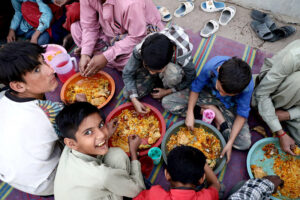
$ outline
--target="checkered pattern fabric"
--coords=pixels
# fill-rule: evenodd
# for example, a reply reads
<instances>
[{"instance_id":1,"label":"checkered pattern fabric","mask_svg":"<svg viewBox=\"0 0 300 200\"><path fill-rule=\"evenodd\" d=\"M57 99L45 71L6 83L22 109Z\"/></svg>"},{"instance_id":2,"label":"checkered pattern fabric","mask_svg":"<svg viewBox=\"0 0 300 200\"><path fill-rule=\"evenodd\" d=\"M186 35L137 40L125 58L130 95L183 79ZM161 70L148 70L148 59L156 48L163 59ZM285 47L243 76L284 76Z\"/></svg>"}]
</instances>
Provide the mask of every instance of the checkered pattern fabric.
<instances>
[{"instance_id":1,"label":"checkered pattern fabric","mask_svg":"<svg viewBox=\"0 0 300 200\"><path fill-rule=\"evenodd\" d=\"M270 195L273 193L274 189L274 184L270 181L266 179L250 179L236 192L232 195L230 196L228 200L268 200Z\"/></svg>"}]
</instances>

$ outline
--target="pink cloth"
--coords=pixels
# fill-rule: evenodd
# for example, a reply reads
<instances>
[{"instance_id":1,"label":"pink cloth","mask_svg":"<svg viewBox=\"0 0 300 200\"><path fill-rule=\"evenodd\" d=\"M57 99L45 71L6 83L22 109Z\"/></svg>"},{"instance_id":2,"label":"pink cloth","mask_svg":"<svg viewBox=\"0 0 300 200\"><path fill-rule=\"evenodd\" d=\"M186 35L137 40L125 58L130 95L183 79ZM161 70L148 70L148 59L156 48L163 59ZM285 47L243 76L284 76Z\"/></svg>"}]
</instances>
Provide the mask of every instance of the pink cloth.
<instances>
[{"instance_id":1,"label":"pink cloth","mask_svg":"<svg viewBox=\"0 0 300 200\"><path fill-rule=\"evenodd\" d=\"M147 25L151 24L158 27L161 31L164 27L161 21L160 15L152 0L108 0L103 4L101 4L101 0L80 0L80 22L74 23L71 26L71 30L72 36L75 42L81 48L81 54L84 54L92 56L99 39L109 43L110 39L118 35L124 34L128 34L125 38L117 42L106 50L103 54L107 59L109 64L114 66L121 70L128 60L133 49L147 34Z\"/></svg>"}]
</instances>

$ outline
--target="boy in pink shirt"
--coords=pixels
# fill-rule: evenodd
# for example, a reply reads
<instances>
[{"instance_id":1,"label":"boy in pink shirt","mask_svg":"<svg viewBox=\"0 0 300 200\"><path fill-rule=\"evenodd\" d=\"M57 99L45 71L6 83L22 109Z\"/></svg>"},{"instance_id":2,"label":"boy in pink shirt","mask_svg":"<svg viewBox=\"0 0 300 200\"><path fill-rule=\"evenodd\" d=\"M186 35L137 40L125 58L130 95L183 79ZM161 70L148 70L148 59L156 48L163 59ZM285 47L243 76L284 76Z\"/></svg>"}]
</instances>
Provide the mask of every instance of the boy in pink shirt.
<instances>
[{"instance_id":1,"label":"boy in pink shirt","mask_svg":"<svg viewBox=\"0 0 300 200\"><path fill-rule=\"evenodd\" d=\"M171 187L170 191L165 191L160 185L152 186L149 190L145 190L140 193L134 200L152 200L152 199L169 200L218 200L219 198L220 183L212 170L206 163L206 159L203 153L199 150L195 148L188 146L180 146L173 149L169 154L167 158L167 167L165 170L165 176L167 180L171 183ZM197 190L197 186L202 185L205 179L207 180L208 188Z\"/></svg>"},{"instance_id":2,"label":"boy in pink shirt","mask_svg":"<svg viewBox=\"0 0 300 200\"><path fill-rule=\"evenodd\" d=\"M110 66L122 70L124 66L127 62L135 45L139 43L147 34L147 31L158 31L164 27L161 21L160 15L152 0L80 0L80 22L73 23L71 26L71 33L75 42L81 50L81 57L79 65L81 74L85 76L89 76L94 74L108 64Z\"/></svg>"}]
</instances>

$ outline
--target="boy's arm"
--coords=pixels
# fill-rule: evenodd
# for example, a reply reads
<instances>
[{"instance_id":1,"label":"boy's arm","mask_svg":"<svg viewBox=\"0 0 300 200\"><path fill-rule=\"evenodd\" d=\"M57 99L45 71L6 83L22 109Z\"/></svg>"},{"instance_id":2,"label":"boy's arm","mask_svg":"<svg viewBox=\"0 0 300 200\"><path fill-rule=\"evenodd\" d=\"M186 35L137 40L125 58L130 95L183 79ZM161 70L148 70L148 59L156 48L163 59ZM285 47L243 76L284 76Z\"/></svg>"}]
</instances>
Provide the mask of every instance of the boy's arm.
<instances>
[{"instance_id":1,"label":"boy's arm","mask_svg":"<svg viewBox=\"0 0 300 200\"><path fill-rule=\"evenodd\" d=\"M194 126L194 120L195 122L194 115L194 111L193 111L195 106L198 99L199 93L191 91L190 94L189 98L188 107L187 113L185 121L186 126L191 130L193 130Z\"/></svg>"},{"instance_id":2,"label":"boy's arm","mask_svg":"<svg viewBox=\"0 0 300 200\"><path fill-rule=\"evenodd\" d=\"M39 24L36 30L36 32L39 31L41 33L43 33L46 29L50 27L50 23L53 17L52 11L51 10L49 6L42 1L44 0L38 0L35 2L37 2L39 9L39 10L42 14L39 19ZM38 33L35 33L35 35L38 35Z\"/></svg>"},{"instance_id":3,"label":"boy's arm","mask_svg":"<svg viewBox=\"0 0 300 200\"><path fill-rule=\"evenodd\" d=\"M222 158L225 154L226 152L227 158L227 164L230 161L232 149L232 146L235 140L235 139L239 133L247 119L239 115L237 115L234 121L233 126L231 131L229 140L228 141L221 154L221 156Z\"/></svg>"},{"instance_id":4,"label":"boy's arm","mask_svg":"<svg viewBox=\"0 0 300 200\"><path fill-rule=\"evenodd\" d=\"M138 194L141 190L145 189L143 178L141 171L141 165L139 161L138 160L137 151L138 147L141 143L141 139L136 135L131 135L128 137L129 149L130 147L131 161L131 167L130 174L125 170L113 169L115 170L110 170L111 174L106 176L108 178L104 182L106 188L113 193L120 196L124 196L132 198L138 195Z\"/></svg>"},{"instance_id":5,"label":"boy's arm","mask_svg":"<svg viewBox=\"0 0 300 200\"><path fill-rule=\"evenodd\" d=\"M177 87L176 85L176 90L179 91L184 89L190 86L194 79L195 79L196 73L195 67L192 61L192 57L189 55L190 58L186 65L183 65L182 68L184 72L184 76L182 81Z\"/></svg>"},{"instance_id":6,"label":"boy's arm","mask_svg":"<svg viewBox=\"0 0 300 200\"><path fill-rule=\"evenodd\" d=\"M124 68L123 71L122 77L124 82L125 88L128 92L130 94L128 94L130 99L136 97L134 98L138 97L138 93L137 92L135 76L136 76L136 72L138 69L138 68L142 67L142 61L141 56L138 51L137 46L133 51L133 52L127 63Z\"/></svg>"},{"instance_id":7,"label":"boy's arm","mask_svg":"<svg viewBox=\"0 0 300 200\"><path fill-rule=\"evenodd\" d=\"M204 169L206 177L207 182L209 187L213 187L219 191L220 189L220 184L216 176L212 170L207 164L206 162Z\"/></svg>"}]
</instances>

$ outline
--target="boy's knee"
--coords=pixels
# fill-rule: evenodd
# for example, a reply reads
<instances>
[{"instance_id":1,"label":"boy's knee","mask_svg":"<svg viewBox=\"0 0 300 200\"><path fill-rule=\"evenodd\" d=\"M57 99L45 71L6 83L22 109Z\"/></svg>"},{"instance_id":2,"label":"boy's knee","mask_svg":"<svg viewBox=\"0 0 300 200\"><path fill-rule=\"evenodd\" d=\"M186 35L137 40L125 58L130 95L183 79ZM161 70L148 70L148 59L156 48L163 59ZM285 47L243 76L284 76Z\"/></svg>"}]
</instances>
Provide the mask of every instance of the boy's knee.
<instances>
[{"instance_id":1,"label":"boy's knee","mask_svg":"<svg viewBox=\"0 0 300 200\"><path fill-rule=\"evenodd\" d=\"M235 143L234 141L233 147L239 150L246 150L250 148L251 144L251 135L249 131L249 134L245 134L242 136L238 138L236 138Z\"/></svg>"}]
</instances>

